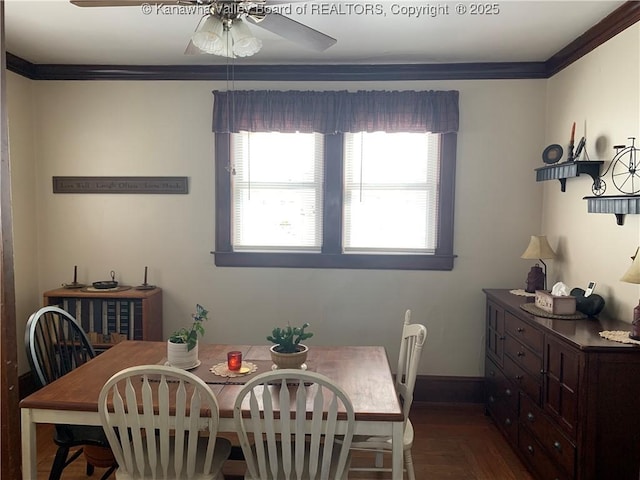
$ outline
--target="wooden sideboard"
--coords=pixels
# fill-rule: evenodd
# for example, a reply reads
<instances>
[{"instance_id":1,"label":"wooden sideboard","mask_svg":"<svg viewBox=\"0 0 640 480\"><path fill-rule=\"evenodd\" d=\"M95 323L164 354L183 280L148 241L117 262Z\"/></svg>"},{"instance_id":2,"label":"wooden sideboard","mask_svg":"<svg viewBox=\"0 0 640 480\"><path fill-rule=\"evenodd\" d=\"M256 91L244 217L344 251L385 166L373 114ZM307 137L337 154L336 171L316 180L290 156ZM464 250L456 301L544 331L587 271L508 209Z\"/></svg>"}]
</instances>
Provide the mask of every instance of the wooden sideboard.
<instances>
[{"instance_id":1,"label":"wooden sideboard","mask_svg":"<svg viewBox=\"0 0 640 480\"><path fill-rule=\"evenodd\" d=\"M486 289L486 324L485 387L486 409L510 444L527 465L537 480L638 480L640 468L640 347L601 339L599 332L605 330L630 330L630 323L604 319L560 320L534 316L521 309L520 304L532 302L533 298L514 295L507 290Z\"/></svg>"},{"instance_id":2,"label":"wooden sideboard","mask_svg":"<svg viewBox=\"0 0 640 480\"><path fill-rule=\"evenodd\" d=\"M132 287L121 287L116 291L98 291L89 288L77 289L60 288L43 293L43 302L45 306L53 305L58 306L73 315L89 335L96 350L101 351L108 348L121 339L162 341L162 291L159 287L147 290L139 290Z\"/></svg>"}]
</instances>

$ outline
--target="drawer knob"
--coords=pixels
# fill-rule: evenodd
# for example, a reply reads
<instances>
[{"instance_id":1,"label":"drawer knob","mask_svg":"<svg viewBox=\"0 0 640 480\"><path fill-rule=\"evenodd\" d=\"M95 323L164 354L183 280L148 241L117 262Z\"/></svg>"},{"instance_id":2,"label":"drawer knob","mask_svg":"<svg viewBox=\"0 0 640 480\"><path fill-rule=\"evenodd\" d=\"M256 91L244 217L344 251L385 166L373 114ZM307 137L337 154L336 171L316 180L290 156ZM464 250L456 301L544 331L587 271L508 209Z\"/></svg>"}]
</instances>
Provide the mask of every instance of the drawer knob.
<instances>
[{"instance_id":1,"label":"drawer knob","mask_svg":"<svg viewBox=\"0 0 640 480\"><path fill-rule=\"evenodd\" d=\"M531 454L533 454L534 453L534 449L532 445L528 445L527 448L528 452Z\"/></svg>"},{"instance_id":2,"label":"drawer knob","mask_svg":"<svg viewBox=\"0 0 640 480\"><path fill-rule=\"evenodd\" d=\"M505 393L507 396L511 396L512 395L512 391L510 389L506 389L505 392Z\"/></svg>"},{"instance_id":3,"label":"drawer knob","mask_svg":"<svg viewBox=\"0 0 640 480\"><path fill-rule=\"evenodd\" d=\"M495 403L495 398L493 396L489 396L488 400L489 400L490 403Z\"/></svg>"},{"instance_id":4,"label":"drawer knob","mask_svg":"<svg viewBox=\"0 0 640 480\"><path fill-rule=\"evenodd\" d=\"M501 340L505 340L506 337L504 336L499 336L498 339Z\"/></svg>"},{"instance_id":5,"label":"drawer knob","mask_svg":"<svg viewBox=\"0 0 640 480\"><path fill-rule=\"evenodd\" d=\"M524 328L520 327L519 327L515 330L520 333L524 332Z\"/></svg>"},{"instance_id":6,"label":"drawer knob","mask_svg":"<svg viewBox=\"0 0 640 480\"><path fill-rule=\"evenodd\" d=\"M492 378L493 377L495 376L495 372L494 370L490 370L489 374Z\"/></svg>"},{"instance_id":7,"label":"drawer knob","mask_svg":"<svg viewBox=\"0 0 640 480\"><path fill-rule=\"evenodd\" d=\"M521 351L519 351L515 354L519 357L521 357L525 356L525 353Z\"/></svg>"},{"instance_id":8,"label":"drawer knob","mask_svg":"<svg viewBox=\"0 0 640 480\"><path fill-rule=\"evenodd\" d=\"M535 419L535 417L530 411L527 415L527 419L531 422L533 422Z\"/></svg>"},{"instance_id":9,"label":"drawer knob","mask_svg":"<svg viewBox=\"0 0 640 480\"><path fill-rule=\"evenodd\" d=\"M543 369L541 369L540 372L541 375L546 375L547 372Z\"/></svg>"},{"instance_id":10,"label":"drawer knob","mask_svg":"<svg viewBox=\"0 0 640 480\"><path fill-rule=\"evenodd\" d=\"M508 426L511 426L512 422L510 418L506 418L505 420L505 424Z\"/></svg>"},{"instance_id":11,"label":"drawer knob","mask_svg":"<svg viewBox=\"0 0 640 480\"><path fill-rule=\"evenodd\" d=\"M523 379L523 375L516 375L515 378L517 380L521 380Z\"/></svg>"},{"instance_id":12,"label":"drawer knob","mask_svg":"<svg viewBox=\"0 0 640 480\"><path fill-rule=\"evenodd\" d=\"M560 443L561 442L555 441L553 445L556 450L560 452L562 449L562 447Z\"/></svg>"}]
</instances>

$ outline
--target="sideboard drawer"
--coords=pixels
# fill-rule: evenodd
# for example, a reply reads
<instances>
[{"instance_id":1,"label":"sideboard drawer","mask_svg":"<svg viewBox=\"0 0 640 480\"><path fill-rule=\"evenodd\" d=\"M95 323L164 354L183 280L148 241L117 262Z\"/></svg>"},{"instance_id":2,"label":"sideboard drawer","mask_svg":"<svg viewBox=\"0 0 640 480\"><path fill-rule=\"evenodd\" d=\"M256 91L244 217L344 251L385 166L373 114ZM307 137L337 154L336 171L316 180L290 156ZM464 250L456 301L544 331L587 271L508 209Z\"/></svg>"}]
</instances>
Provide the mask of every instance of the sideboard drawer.
<instances>
[{"instance_id":1,"label":"sideboard drawer","mask_svg":"<svg viewBox=\"0 0 640 480\"><path fill-rule=\"evenodd\" d=\"M542 355L543 347L543 335L541 331L536 329L518 318L508 311L504 311L505 331L510 334L519 341L527 345L537 353Z\"/></svg>"},{"instance_id":2,"label":"sideboard drawer","mask_svg":"<svg viewBox=\"0 0 640 480\"><path fill-rule=\"evenodd\" d=\"M485 368L485 376L487 384L486 395L487 393L487 403L489 408L493 409L497 406L504 405L510 410L514 412L518 412L518 396L517 391L507 379L504 375L501 370L496 367L490 360L486 359Z\"/></svg>"},{"instance_id":3,"label":"sideboard drawer","mask_svg":"<svg viewBox=\"0 0 640 480\"><path fill-rule=\"evenodd\" d=\"M526 428L520 428L519 432L518 447L522 454L532 466L539 476L540 480L571 480L575 477L568 475L559 468L547 454L544 449L531 434Z\"/></svg>"},{"instance_id":4,"label":"sideboard drawer","mask_svg":"<svg viewBox=\"0 0 640 480\"><path fill-rule=\"evenodd\" d=\"M522 394L520 401L520 421L530 429L551 457L569 472L573 473L575 469L576 451L575 447L571 441L565 436L543 412L543 411L528 398Z\"/></svg>"},{"instance_id":5,"label":"sideboard drawer","mask_svg":"<svg viewBox=\"0 0 640 480\"><path fill-rule=\"evenodd\" d=\"M535 375L539 375L543 367L542 359L540 356L517 340L510 335L507 335L505 342L505 351L512 359L514 361L527 371Z\"/></svg>"},{"instance_id":6,"label":"sideboard drawer","mask_svg":"<svg viewBox=\"0 0 640 480\"><path fill-rule=\"evenodd\" d=\"M509 357L505 355L504 364L504 371L507 378L511 380L537 403L541 403L541 385L539 377L535 377L524 370Z\"/></svg>"}]
</instances>

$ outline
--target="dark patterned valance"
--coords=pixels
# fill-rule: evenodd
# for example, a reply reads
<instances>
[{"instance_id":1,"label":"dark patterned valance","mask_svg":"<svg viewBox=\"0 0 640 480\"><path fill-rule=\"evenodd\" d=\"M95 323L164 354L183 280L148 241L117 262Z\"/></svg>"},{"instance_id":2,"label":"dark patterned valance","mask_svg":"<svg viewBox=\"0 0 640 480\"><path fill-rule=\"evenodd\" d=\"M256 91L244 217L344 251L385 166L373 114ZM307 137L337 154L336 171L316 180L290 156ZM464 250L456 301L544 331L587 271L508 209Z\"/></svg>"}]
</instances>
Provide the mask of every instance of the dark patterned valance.
<instances>
[{"instance_id":1,"label":"dark patterned valance","mask_svg":"<svg viewBox=\"0 0 640 480\"><path fill-rule=\"evenodd\" d=\"M312 132L327 134L339 132L372 132L376 131L395 132L425 132L442 133L457 132L459 122L458 103L459 91L361 91L355 92L337 91L214 91L213 131L218 133L243 131Z\"/></svg>"}]
</instances>

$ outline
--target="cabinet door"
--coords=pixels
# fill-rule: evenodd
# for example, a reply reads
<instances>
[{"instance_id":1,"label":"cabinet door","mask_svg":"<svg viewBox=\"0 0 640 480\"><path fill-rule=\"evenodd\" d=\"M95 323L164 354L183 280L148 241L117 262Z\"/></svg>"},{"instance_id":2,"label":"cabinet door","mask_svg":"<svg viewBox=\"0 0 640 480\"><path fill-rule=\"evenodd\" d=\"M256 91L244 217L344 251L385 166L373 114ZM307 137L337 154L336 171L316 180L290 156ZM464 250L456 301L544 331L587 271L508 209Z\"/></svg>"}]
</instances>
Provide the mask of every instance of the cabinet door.
<instances>
[{"instance_id":1,"label":"cabinet door","mask_svg":"<svg viewBox=\"0 0 640 480\"><path fill-rule=\"evenodd\" d=\"M486 401L486 407L488 412L493 418L495 422L512 444L517 444L518 434L518 423L517 419L518 401L517 391L507 379L502 372L488 357L485 361Z\"/></svg>"},{"instance_id":2,"label":"cabinet door","mask_svg":"<svg viewBox=\"0 0 640 480\"><path fill-rule=\"evenodd\" d=\"M578 420L578 398L580 355L578 351L551 338L547 338L545 342L545 368L543 396L544 400L544 408L574 439Z\"/></svg>"},{"instance_id":3,"label":"cabinet door","mask_svg":"<svg viewBox=\"0 0 640 480\"><path fill-rule=\"evenodd\" d=\"M503 363L505 331L504 322L504 309L500 306L493 302L488 300L486 306L486 320L487 324L486 335L486 350L487 354L498 366L502 367Z\"/></svg>"}]
</instances>

